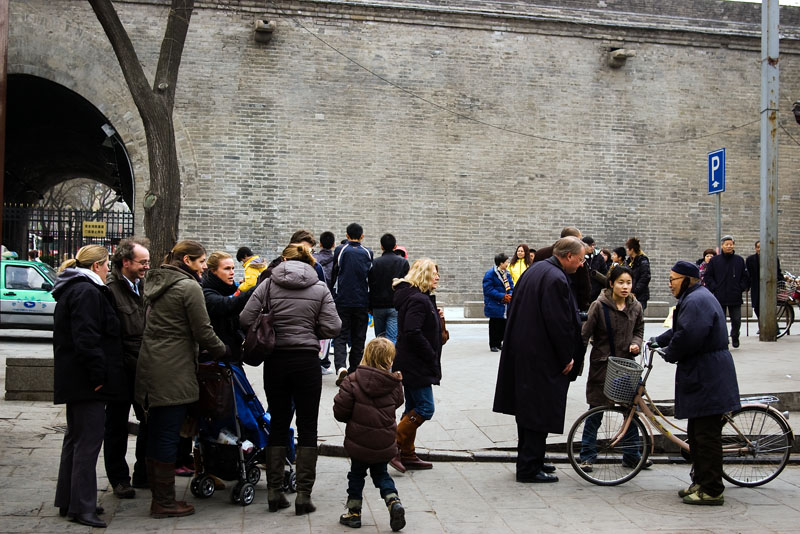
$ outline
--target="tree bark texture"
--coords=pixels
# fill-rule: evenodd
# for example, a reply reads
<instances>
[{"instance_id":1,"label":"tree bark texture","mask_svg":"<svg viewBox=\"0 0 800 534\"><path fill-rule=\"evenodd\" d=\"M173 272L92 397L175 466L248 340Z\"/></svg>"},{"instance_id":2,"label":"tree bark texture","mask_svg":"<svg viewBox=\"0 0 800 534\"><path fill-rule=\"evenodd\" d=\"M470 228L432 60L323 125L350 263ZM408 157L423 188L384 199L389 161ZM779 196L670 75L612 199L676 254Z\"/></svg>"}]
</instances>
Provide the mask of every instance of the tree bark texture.
<instances>
[{"instance_id":1,"label":"tree bark texture","mask_svg":"<svg viewBox=\"0 0 800 534\"><path fill-rule=\"evenodd\" d=\"M88 0L104 30L118 59L125 79L143 122L147 144L150 175L150 183L143 199L145 233L151 241L151 256L154 262L163 259L177 241L181 199L180 192L181 181L174 132L173 111L176 84L184 45L195 0L172 0L152 88L148 82L132 43L110 0Z\"/></svg>"}]
</instances>

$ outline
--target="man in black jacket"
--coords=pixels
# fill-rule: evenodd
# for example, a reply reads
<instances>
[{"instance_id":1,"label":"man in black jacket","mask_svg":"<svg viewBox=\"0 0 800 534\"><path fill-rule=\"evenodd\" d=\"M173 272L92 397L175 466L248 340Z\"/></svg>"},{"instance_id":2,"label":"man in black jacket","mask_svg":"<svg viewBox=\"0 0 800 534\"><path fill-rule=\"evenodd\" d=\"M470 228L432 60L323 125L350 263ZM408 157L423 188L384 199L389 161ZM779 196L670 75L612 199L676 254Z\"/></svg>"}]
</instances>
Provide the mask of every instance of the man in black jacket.
<instances>
[{"instance_id":1,"label":"man in black jacket","mask_svg":"<svg viewBox=\"0 0 800 534\"><path fill-rule=\"evenodd\" d=\"M704 282L708 290L712 292L730 319L731 323L730 337L734 348L739 347L739 341L741 318L742 293L750 287L750 280L744 259L735 253L734 249L735 241L731 235L724 235L721 240L721 254L716 255L709 262L704 277Z\"/></svg>"},{"instance_id":2,"label":"man in black jacket","mask_svg":"<svg viewBox=\"0 0 800 534\"><path fill-rule=\"evenodd\" d=\"M147 428L142 408L133 400L136 365L145 325L145 311L143 299L143 282L150 265L149 261L148 240L135 237L121 240L112 257L113 268L106 285L114 296L116 310L121 326L126 393L124 402L107 402L104 441L104 460L107 476L117 498L133 498L135 494L133 487L147 488L146 457ZM128 422L131 405L139 422L139 429L136 442L136 461L134 465L132 485L126 458L128 435Z\"/></svg>"},{"instance_id":3,"label":"man in black jacket","mask_svg":"<svg viewBox=\"0 0 800 534\"><path fill-rule=\"evenodd\" d=\"M397 311L394 307L393 302L394 293L392 285L394 279L403 277L409 272L409 263L405 258L395 254L396 240L392 234L386 233L380 239L383 255L373 260L373 265L369 280L369 287L370 307L373 315L375 336L385 336L395 344L397 337Z\"/></svg>"}]
</instances>

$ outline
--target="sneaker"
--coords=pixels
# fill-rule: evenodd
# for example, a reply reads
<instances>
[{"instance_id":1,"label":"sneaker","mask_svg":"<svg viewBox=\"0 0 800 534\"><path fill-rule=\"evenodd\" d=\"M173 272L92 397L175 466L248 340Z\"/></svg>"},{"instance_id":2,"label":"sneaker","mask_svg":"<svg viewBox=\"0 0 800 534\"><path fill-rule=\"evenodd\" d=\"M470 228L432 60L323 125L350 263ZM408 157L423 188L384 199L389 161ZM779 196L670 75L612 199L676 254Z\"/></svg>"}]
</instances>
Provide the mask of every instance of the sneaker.
<instances>
[{"instance_id":1,"label":"sneaker","mask_svg":"<svg viewBox=\"0 0 800 534\"><path fill-rule=\"evenodd\" d=\"M135 497L135 491L128 482L121 482L113 487L113 494L117 497L121 499L131 499Z\"/></svg>"},{"instance_id":2,"label":"sneaker","mask_svg":"<svg viewBox=\"0 0 800 534\"><path fill-rule=\"evenodd\" d=\"M591 473L593 470L593 465L591 462L585 461L587 462L582 462L579 467L583 472L587 473Z\"/></svg>"},{"instance_id":3,"label":"sneaker","mask_svg":"<svg viewBox=\"0 0 800 534\"><path fill-rule=\"evenodd\" d=\"M341 383L345 378L348 374L348 372L346 368L343 367L338 370L337 374L337 378L335 384L336 386L340 386Z\"/></svg>"},{"instance_id":4,"label":"sneaker","mask_svg":"<svg viewBox=\"0 0 800 534\"><path fill-rule=\"evenodd\" d=\"M724 504L724 498L722 494L715 497L709 495L701 490L697 490L697 491L682 498L685 504L696 505L718 506Z\"/></svg>"},{"instance_id":5,"label":"sneaker","mask_svg":"<svg viewBox=\"0 0 800 534\"><path fill-rule=\"evenodd\" d=\"M623 459L622 464L623 467L628 468L635 468L639 461L632 463ZM644 470L650 469L653 465L653 461L649 459L647 459L642 468Z\"/></svg>"},{"instance_id":6,"label":"sneaker","mask_svg":"<svg viewBox=\"0 0 800 534\"><path fill-rule=\"evenodd\" d=\"M349 509L347 513L341 515L339 521L340 524L347 526L351 528L361 528L361 509Z\"/></svg>"},{"instance_id":7,"label":"sneaker","mask_svg":"<svg viewBox=\"0 0 800 534\"><path fill-rule=\"evenodd\" d=\"M324 375L329 375L334 374L334 370L329 367L321 367L321 374Z\"/></svg>"},{"instance_id":8,"label":"sneaker","mask_svg":"<svg viewBox=\"0 0 800 534\"><path fill-rule=\"evenodd\" d=\"M700 485L698 484L691 484L688 488L679 490L677 495L681 498L683 498L700 490Z\"/></svg>"},{"instance_id":9,"label":"sneaker","mask_svg":"<svg viewBox=\"0 0 800 534\"><path fill-rule=\"evenodd\" d=\"M400 531L406 524L404 516L405 512L399 497L394 497L387 500L387 508L390 514L390 527L393 532Z\"/></svg>"}]
</instances>

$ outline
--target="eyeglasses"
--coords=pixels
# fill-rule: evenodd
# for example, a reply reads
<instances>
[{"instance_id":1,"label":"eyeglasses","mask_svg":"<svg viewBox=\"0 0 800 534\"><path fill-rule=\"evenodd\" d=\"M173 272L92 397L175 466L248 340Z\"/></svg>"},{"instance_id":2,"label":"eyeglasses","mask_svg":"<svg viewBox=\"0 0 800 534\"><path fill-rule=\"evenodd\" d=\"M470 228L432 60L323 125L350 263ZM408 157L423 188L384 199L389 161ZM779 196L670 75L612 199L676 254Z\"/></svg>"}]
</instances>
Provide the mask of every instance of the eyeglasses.
<instances>
[{"instance_id":1,"label":"eyeglasses","mask_svg":"<svg viewBox=\"0 0 800 534\"><path fill-rule=\"evenodd\" d=\"M671 277L669 278L669 282L670 284L676 280L680 280L686 277L682 276L678 276L680 277Z\"/></svg>"},{"instance_id":2,"label":"eyeglasses","mask_svg":"<svg viewBox=\"0 0 800 534\"><path fill-rule=\"evenodd\" d=\"M143 260L141 261L137 260L133 260L132 259L133 263L137 263L143 266L144 267L146 267L150 265L150 261L148 260Z\"/></svg>"}]
</instances>

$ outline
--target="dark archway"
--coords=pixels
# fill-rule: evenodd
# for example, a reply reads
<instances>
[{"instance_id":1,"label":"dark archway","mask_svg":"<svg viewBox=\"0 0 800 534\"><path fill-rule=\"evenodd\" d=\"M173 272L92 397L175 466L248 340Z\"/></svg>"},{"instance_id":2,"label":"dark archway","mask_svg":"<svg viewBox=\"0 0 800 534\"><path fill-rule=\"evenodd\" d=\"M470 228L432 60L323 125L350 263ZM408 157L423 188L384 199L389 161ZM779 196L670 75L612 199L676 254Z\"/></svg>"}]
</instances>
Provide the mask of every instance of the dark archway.
<instances>
[{"instance_id":1,"label":"dark archway","mask_svg":"<svg viewBox=\"0 0 800 534\"><path fill-rule=\"evenodd\" d=\"M6 203L37 204L46 190L63 181L75 178L90 178L113 188L132 211L134 199L134 180L131 162L121 138L105 116L90 102L75 92L59 84L43 78L24 74L9 74L7 88L6 162L5 166L4 199Z\"/></svg>"}]
</instances>

